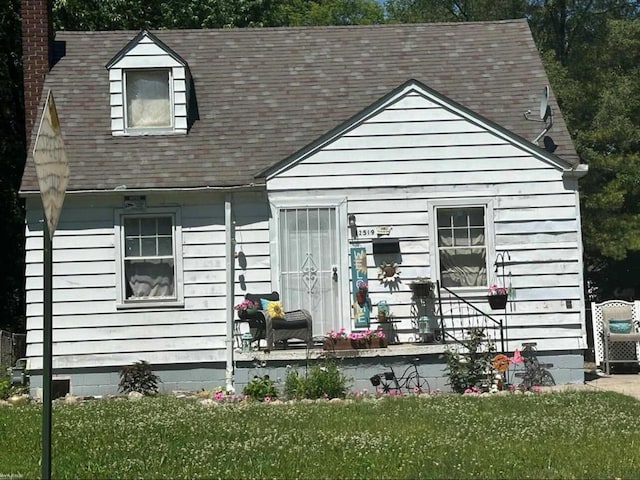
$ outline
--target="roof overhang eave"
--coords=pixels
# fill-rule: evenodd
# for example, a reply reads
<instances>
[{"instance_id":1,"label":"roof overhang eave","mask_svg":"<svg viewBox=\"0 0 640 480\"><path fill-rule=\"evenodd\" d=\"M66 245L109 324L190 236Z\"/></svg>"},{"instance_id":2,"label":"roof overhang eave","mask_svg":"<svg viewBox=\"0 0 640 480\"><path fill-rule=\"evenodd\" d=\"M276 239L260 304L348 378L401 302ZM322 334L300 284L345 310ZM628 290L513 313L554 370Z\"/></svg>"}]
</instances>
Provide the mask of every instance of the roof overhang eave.
<instances>
[{"instance_id":1,"label":"roof overhang eave","mask_svg":"<svg viewBox=\"0 0 640 480\"><path fill-rule=\"evenodd\" d=\"M163 188L137 188L117 187L113 189L92 189L70 190L64 193L67 195L88 194L97 195L107 195L117 193L129 193L136 194L143 193L192 192L214 191L223 192L262 190L266 186L264 182L251 182L253 183L229 186L213 186L185 187L177 188L173 187ZM18 194L24 198L41 194L39 190L20 190Z\"/></svg>"},{"instance_id":2,"label":"roof overhang eave","mask_svg":"<svg viewBox=\"0 0 640 480\"><path fill-rule=\"evenodd\" d=\"M574 167L570 169L563 170L563 179L574 179L578 180L584 177L588 172L588 164L579 164Z\"/></svg>"}]
</instances>

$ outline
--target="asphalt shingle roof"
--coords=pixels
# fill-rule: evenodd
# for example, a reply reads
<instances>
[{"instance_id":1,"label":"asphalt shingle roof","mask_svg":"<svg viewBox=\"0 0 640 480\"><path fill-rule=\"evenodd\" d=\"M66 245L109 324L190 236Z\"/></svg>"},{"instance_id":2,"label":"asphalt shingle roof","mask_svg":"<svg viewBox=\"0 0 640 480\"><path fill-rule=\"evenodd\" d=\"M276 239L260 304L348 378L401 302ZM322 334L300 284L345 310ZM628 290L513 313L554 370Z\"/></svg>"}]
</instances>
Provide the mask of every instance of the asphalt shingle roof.
<instances>
[{"instance_id":1,"label":"asphalt shingle roof","mask_svg":"<svg viewBox=\"0 0 640 480\"><path fill-rule=\"evenodd\" d=\"M529 109L537 113L541 93L548 80L525 20L493 22L334 27L153 31L156 36L188 63L193 78L199 116L187 135L112 137L110 126L109 85L106 64L139 32L129 31L89 32L59 32L55 40L65 42L66 53L47 76L44 91L50 88L55 97L71 171L68 190L111 190L123 184L129 189L150 188L230 187L256 182L254 175L298 151L412 78L530 141L541 132L541 124L525 120L523 113ZM579 161L553 95L550 101L556 118L550 134L558 146L555 154L576 165ZM21 190L33 191L38 189L33 162L29 155Z\"/></svg>"}]
</instances>

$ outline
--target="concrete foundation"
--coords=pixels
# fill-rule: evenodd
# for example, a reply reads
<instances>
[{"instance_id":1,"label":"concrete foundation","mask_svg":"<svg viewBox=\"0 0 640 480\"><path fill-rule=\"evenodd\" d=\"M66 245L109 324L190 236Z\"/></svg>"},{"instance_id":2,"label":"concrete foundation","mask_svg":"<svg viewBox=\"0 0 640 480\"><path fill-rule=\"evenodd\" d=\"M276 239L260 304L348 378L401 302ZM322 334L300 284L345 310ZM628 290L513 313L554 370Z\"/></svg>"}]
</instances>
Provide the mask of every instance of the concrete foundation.
<instances>
[{"instance_id":1,"label":"concrete foundation","mask_svg":"<svg viewBox=\"0 0 640 480\"><path fill-rule=\"evenodd\" d=\"M348 378L352 379L350 385L351 391L375 390L370 381L373 375L394 369L397 377L403 376L405 369L415 362L420 376L427 380L431 390L449 391L448 380L446 373L442 346L397 345L384 349L336 352L329 354L338 364ZM298 349L264 352L236 353L234 377L236 392L240 392L252 377L267 374L282 388L288 368L295 368L302 373L306 368L323 361L328 354L319 349ZM161 378L160 391L166 394L176 390L193 391L225 386L225 363L160 365L152 365L154 372ZM54 369L53 380L69 380L57 383L76 396L92 396L118 394L119 367L109 367L76 369ZM564 351L560 352L538 352L540 363L554 364L549 370L557 385L584 383L584 359L582 351ZM30 372L30 388L32 396L42 397L42 371Z\"/></svg>"}]
</instances>

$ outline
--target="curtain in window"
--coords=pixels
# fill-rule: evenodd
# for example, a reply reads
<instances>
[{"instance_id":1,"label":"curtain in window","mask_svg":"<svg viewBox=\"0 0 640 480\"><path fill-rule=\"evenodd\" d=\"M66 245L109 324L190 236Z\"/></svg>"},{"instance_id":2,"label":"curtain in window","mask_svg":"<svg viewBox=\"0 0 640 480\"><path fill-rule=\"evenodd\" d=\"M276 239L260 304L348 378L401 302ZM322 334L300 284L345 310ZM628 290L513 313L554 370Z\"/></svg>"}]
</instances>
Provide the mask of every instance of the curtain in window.
<instances>
[{"instance_id":1,"label":"curtain in window","mask_svg":"<svg viewBox=\"0 0 640 480\"><path fill-rule=\"evenodd\" d=\"M173 219L169 217L132 217L124 219L124 248L125 254L124 269L127 299L174 297L175 287L175 266L173 252Z\"/></svg>"},{"instance_id":2,"label":"curtain in window","mask_svg":"<svg viewBox=\"0 0 640 480\"><path fill-rule=\"evenodd\" d=\"M171 126L169 91L169 77L167 71L134 71L126 73L127 97L127 117L128 127L137 128Z\"/></svg>"},{"instance_id":3,"label":"curtain in window","mask_svg":"<svg viewBox=\"0 0 640 480\"><path fill-rule=\"evenodd\" d=\"M444 208L438 209L438 241L441 281L443 286L450 287L487 287L486 243L483 207L472 207L470 208Z\"/></svg>"},{"instance_id":4,"label":"curtain in window","mask_svg":"<svg viewBox=\"0 0 640 480\"><path fill-rule=\"evenodd\" d=\"M125 265L125 275L127 282L127 298L143 298L170 297L174 296L174 269L172 260L161 260L159 261L128 261Z\"/></svg>"}]
</instances>

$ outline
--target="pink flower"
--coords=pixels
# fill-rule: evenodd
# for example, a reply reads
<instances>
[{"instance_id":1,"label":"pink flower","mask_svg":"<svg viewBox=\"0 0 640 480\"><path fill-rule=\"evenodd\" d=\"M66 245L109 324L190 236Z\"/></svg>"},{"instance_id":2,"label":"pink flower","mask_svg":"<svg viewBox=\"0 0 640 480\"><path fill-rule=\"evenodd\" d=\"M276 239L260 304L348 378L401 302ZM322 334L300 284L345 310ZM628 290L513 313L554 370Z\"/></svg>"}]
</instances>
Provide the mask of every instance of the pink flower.
<instances>
[{"instance_id":1,"label":"pink flower","mask_svg":"<svg viewBox=\"0 0 640 480\"><path fill-rule=\"evenodd\" d=\"M265 396L263 400L265 402L263 403L267 403L271 402L271 397L269 396Z\"/></svg>"},{"instance_id":2,"label":"pink flower","mask_svg":"<svg viewBox=\"0 0 640 480\"><path fill-rule=\"evenodd\" d=\"M541 392L542 390L541 386L535 385L531 387L534 392Z\"/></svg>"},{"instance_id":3,"label":"pink flower","mask_svg":"<svg viewBox=\"0 0 640 480\"><path fill-rule=\"evenodd\" d=\"M520 353L519 349L516 348L514 351L513 357L509 359L509 363L513 364L522 363L523 363L524 359Z\"/></svg>"},{"instance_id":4,"label":"pink flower","mask_svg":"<svg viewBox=\"0 0 640 480\"><path fill-rule=\"evenodd\" d=\"M221 401L224 397L224 396L223 392L219 391L215 393L214 398L217 401Z\"/></svg>"}]
</instances>

